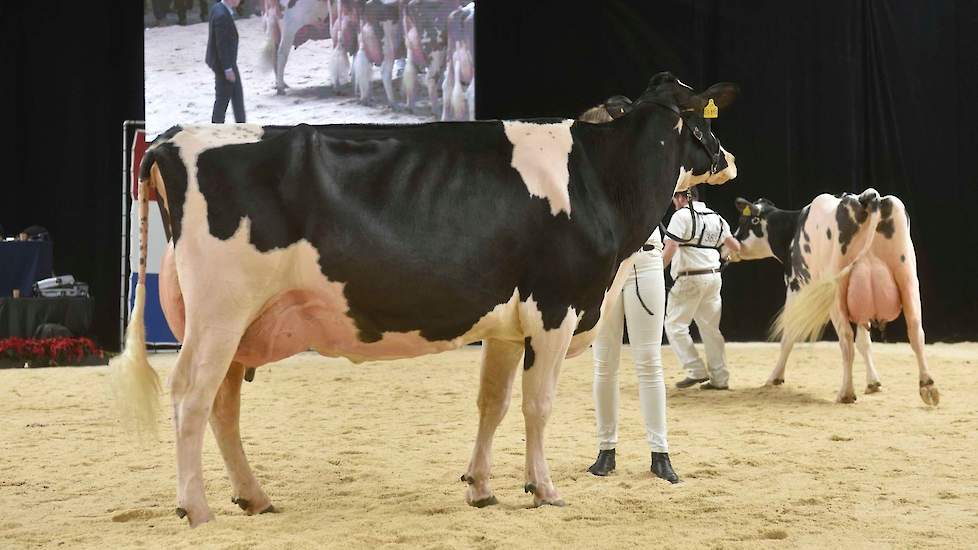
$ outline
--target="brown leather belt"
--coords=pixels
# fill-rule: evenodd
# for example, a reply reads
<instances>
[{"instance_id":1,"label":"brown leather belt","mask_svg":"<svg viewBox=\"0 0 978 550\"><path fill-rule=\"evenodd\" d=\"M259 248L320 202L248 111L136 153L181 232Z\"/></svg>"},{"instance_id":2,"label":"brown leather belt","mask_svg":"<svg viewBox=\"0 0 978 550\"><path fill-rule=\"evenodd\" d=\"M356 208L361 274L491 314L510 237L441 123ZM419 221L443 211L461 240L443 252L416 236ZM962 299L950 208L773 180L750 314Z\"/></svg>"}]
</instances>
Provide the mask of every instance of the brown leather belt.
<instances>
[{"instance_id":1,"label":"brown leather belt","mask_svg":"<svg viewBox=\"0 0 978 550\"><path fill-rule=\"evenodd\" d=\"M720 268L713 268L711 269L705 269L685 271L680 272L677 274L677 278L685 276L700 275L719 273L721 272Z\"/></svg>"}]
</instances>

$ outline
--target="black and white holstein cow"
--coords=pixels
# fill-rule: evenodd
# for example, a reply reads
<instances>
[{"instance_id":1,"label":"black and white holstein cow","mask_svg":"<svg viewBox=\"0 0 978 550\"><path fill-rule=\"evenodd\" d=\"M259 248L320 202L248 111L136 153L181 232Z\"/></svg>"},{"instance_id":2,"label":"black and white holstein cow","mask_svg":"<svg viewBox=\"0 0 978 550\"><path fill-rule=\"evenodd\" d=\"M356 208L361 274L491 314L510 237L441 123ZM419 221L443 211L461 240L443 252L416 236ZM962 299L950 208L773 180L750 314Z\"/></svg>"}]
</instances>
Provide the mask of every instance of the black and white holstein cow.
<instances>
[{"instance_id":1,"label":"black and white holstein cow","mask_svg":"<svg viewBox=\"0 0 978 550\"><path fill-rule=\"evenodd\" d=\"M371 102L371 78L373 65L381 68L381 76L388 104L393 109L397 108L393 84L393 70L395 59L404 58L405 54L401 17L400 0L361 0L353 6L358 10L359 33L358 38L358 49L354 59L354 91L362 105Z\"/></svg>"},{"instance_id":2,"label":"black and white holstein cow","mask_svg":"<svg viewBox=\"0 0 978 550\"><path fill-rule=\"evenodd\" d=\"M880 197L874 189L868 189L860 195L844 194L837 196L822 194L801 210L781 210L765 198L752 203L742 198L736 201L740 217L736 238L741 242L740 261L774 257L783 263L787 288L786 303L774 326L774 335L780 335L781 351L777 364L767 381L768 385L782 385L787 360L795 341L816 339L830 318L838 335L843 357L843 379L836 401L850 404L856 400L852 377L854 353L852 324L856 325L855 344L866 361L867 394L878 392L882 387L871 356L869 329L871 325L882 325L897 318L902 310L907 324L909 340L918 362L920 396L927 405L938 405L939 393L929 373L923 351L924 337L921 321L921 304L914 249L909 230L909 220L903 203L895 196Z\"/></svg>"},{"instance_id":3,"label":"black and white holstein cow","mask_svg":"<svg viewBox=\"0 0 978 550\"><path fill-rule=\"evenodd\" d=\"M276 79L276 94L284 94L287 87L284 78L284 73L290 51L309 40L319 40L334 37L333 43L357 39L354 34L352 38L348 29L345 35L339 32L331 32L330 4L328 0L264 0L263 9L263 20L265 28L266 42L262 54L262 63L266 68L274 70ZM349 63L347 62L345 71L349 72Z\"/></svg>"},{"instance_id":4,"label":"black and white holstein cow","mask_svg":"<svg viewBox=\"0 0 978 550\"><path fill-rule=\"evenodd\" d=\"M407 109L414 112L417 89L417 81L423 70L424 79L428 92L431 114L438 117L438 84L440 79L443 86L443 92L448 93L446 87L445 71L448 43L448 18L461 6L458 0L408 0L402 8L403 25L405 45L407 53L402 83Z\"/></svg>"},{"instance_id":5,"label":"black and white holstein cow","mask_svg":"<svg viewBox=\"0 0 978 550\"><path fill-rule=\"evenodd\" d=\"M471 2L453 11L449 16L447 24L447 37L448 37L445 74L443 80L443 104L441 120L475 120L475 44L474 35L475 13L475 3Z\"/></svg>"},{"instance_id":6,"label":"black and white holstein cow","mask_svg":"<svg viewBox=\"0 0 978 550\"><path fill-rule=\"evenodd\" d=\"M205 498L200 456L205 426L209 419L231 479L234 499L249 515L273 509L246 461L239 436L240 387L244 371L312 348L323 354L358 361L412 357L453 349L473 341L483 340L478 434L465 475L467 503L479 507L497 502L489 485L492 435L506 413L521 356L526 445L525 489L537 504L562 504L544 456L544 429L553 404L562 358L583 352L595 336L607 294L618 294L630 267L627 258L641 247L663 216L674 192L700 183L721 184L736 176L735 158L723 149L701 114L708 97L724 108L737 93L734 84L718 84L698 95L668 73L656 75L631 112L603 125L566 120L488 121L407 125L353 125L277 127L219 125L170 128L149 147L140 169L141 256L136 303L123 354L110 367L122 412L143 426L155 426L156 374L146 361L143 322L147 189L158 189L170 239L161 270L161 297L168 322L183 344L170 380L176 435L178 515L197 525L213 518Z\"/></svg>"}]
</instances>

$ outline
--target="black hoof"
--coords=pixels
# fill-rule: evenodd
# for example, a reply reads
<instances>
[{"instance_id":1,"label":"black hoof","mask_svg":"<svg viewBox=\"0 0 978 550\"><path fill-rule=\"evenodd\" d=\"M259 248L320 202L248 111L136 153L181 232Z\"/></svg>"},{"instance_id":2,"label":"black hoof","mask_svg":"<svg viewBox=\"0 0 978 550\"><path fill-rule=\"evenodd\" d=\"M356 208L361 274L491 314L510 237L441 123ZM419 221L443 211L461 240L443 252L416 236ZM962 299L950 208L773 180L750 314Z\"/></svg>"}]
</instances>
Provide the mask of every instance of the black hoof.
<instances>
[{"instance_id":1,"label":"black hoof","mask_svg":"<svg viewBox=\"0 0 978 550\"><path fill-rule=\"evenodd\" d=\"M600 450L596 460L588 469L587 471L596 476L602 477L606 476L615 471L616 463L615 449L609 449L607 450Z\"/></svg>"},{"instance_id":2,"label":"black hoof","mask_svg":"<svg viewBox=\"0 0 978 550\"><path fill-rule=\"evenodd\" d=\"M274 507L275 506L270 504L270 505L260 512L258 513L260 514L273 513L278 513L278 510Z\"/></svg>"},{"instance_id":3,"label":"black hoof","mask_svg":"<svg viewBox=\"0 0 978 550\"><path fill-rule=\"evenodd\" d=\"M470 505L477 508L483 508L494 505L498 504L498 501L494 495L492 495L486 498L471 502Z\"/></svg>"},{"instance_id":4,"label":"black hoof","mask_svg":"<svg viewBox=\"0 0 978 550\"><path fill-rule=\"evenodd\" d=\"M779 378L772 381L773 386L774 385L783 385L785 381L784 380L783 378Z\"/></svg>"},{"instance_id":5,"label":"black hoof","mask_svg":"<svg viewBox=\"0 0 978 550\"><path fill-rule=\"evenodd\" d=\"M673 469L670 460L668 453L663 453L651 452L651 472L658 477L673 484L679 483L680 481L678 476Z\"/></svg>"},{"instance_id":6,"label":"black hoof","mask_svg":"<svg viewBox=\"0 0 978 550\"><path fill-rule=\"evenodd\" d=\"M187 513L185 509L179 507L177 508L176 508L175 512L179 519L183 519L187 517Z\"/></svg>"},{"instance_id":7,"label":"black hoof","mask_svg":"<svg viewBox=\"0 0 978 550\"><path fill-rule=\"evenodd\" d=\"M238 505L241 509L246 511L250 507L250 503L247 499L235 497L232 497L231 502Z\"/></svg>"},{"instance_id":8,"label":"black hoof","mask_svg":"<svg viewBox=\"0 0 978 550\"><path fill-rule=\"evenodd\" d=\"M461 481L470 485L474 484L475 480L470 476L468 474L464 474L460 477L460 481Z\"/></svg>"},{"instance_id":9,"label":"black hoof","mask_svg":"<svg viewBox=\"0 0 978 550\"><path fill-rule=\"evenodd\" d=\"M534 483L526 483L524 486L524 492L528 494L536 494L537 489Z\"/></svg>"},{"instance_id":10,"label":"black hoof","mask_svg":"<svg viewBox=\"0 0 978 550\"><path fill-rule=\"evenodd\" d=\"M245 370L244 380L248 382L252 382L253 381L255 376L256 368L249 368Z\"/></svg>"}]
</instances>

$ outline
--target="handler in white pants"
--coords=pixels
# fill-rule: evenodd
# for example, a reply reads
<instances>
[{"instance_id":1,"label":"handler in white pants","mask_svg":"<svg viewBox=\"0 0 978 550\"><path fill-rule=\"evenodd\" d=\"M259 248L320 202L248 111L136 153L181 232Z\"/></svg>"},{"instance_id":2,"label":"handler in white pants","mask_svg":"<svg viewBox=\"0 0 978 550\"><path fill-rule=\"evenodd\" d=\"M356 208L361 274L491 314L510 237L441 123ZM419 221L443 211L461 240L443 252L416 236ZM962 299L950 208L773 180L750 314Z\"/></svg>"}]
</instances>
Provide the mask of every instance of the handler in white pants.
<instances>
[{"instance_id":1,"label":"handler in white pants","mask_svg":"<svg viewBox=\"0 0 978 550\"><path fill-rule=\"evenodd\" d=\"M657 229L641 250L633 255L634 265L621 292L610 306L593 346L594 366L593 394L594 394L599 453L595 463L588 469L593 475L604 476L615 470L615 449L618 441L619 365L624 327L626 320L630 345L638 379L640 406L645 425L647 441L651 449L651 471L657 476L673 483L680 481L669 462L666 421L666 398L661 355L661 348L665 302L665 296L661 238Z\"/></svg>"},{"instance_id":2,"label":"handler in white pants","mask_svg":"<svg viewBox=\"0 0 978 550\"><path fill-rule=\"evenodd\" d=\"M739 251L741 245L731 234L728 224L723 218L695 199L696 189L675 194L673 200L676 210L668 226L663 255L663 264L670 265L674 284L670 292L665 321L665 330L671 347L686 371L686 378L675 385L681 389L703 382L702 389L728 390L729 375L725 359L724 340L719 328L722 306L721 301L720 244L735 252ZM702 363L688 329L692 321L696 322L706 352L707 364ZM695 215L688 208L691 199Z\"/></svg>"}]
</instances>

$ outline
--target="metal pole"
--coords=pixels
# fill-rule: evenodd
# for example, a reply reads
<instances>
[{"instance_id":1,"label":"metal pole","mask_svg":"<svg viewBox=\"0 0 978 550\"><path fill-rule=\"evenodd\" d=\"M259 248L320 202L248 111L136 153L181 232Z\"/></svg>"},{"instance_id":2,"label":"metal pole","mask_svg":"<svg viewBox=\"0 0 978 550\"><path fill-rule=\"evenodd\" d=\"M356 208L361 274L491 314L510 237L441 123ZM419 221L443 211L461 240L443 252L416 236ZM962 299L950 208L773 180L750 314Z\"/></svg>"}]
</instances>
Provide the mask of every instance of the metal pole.
<instances>
[{"instance_id":1,"label":"metal pole","mask_svg":"<svg viewBox=\"0 0 978 550\"><path fill-rule=\"evenodd\" d=\"M122 198L121 217L122 221L121 230L120 299L119 341L121 351L125 341L125 331L129 313L128 306L129 282L129 249L128 244L129 228L129 204L131 192L131 158L132 144L130 140L130 129L144 124L144 121L132 120L123 121L122 153Z\"/></svg>"}]
</instances>

